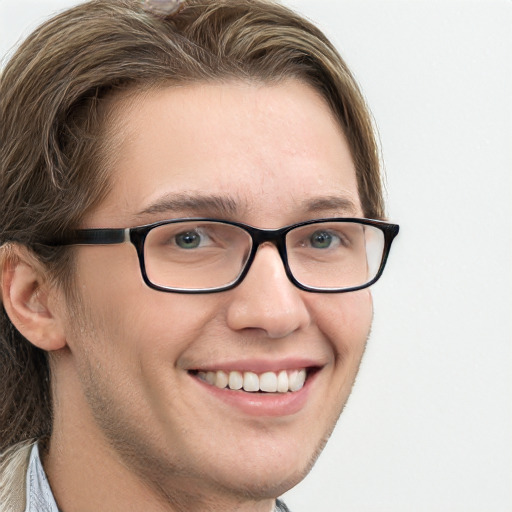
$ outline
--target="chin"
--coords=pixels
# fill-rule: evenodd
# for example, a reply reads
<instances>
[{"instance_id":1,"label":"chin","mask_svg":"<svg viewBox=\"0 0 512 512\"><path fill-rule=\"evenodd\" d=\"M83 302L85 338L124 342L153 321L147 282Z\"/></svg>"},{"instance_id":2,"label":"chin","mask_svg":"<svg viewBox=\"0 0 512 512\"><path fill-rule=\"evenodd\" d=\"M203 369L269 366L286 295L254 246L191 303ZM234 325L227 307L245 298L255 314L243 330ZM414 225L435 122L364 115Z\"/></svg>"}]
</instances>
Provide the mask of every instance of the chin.
<instances>
[{"instance_id":1,"label":"chin","mask_svg":"<svg viewBox=\"0 0 512 512\"><path fill-rule=\"evenodd\" d=\"M327 437L306 453L297 451L297 442L293 447L288 446L289 452L285 453L277 447L270 446L262 450L261 455L255 459L231 464L228 471L216 471L216 480L218 485L229 487L232 492L242 497L256 500L267 499L273 499L280 496L301 482L311 470L327 441Z\"/></svg>"},{"instance_id":2,"label":"chin","mask_svg":"<svg viewBox=\"0 0 512 512\"><path fill-rule=\"evenodd\" d=\"M280 496L294 487L304 479L309 472L313 464L313 462L300 469L295 469L293 472L275 471L270 468L259 471L252 468L248 464L247 469L243 476L239 473L232 478L226 486L219 482L219 488L227 489L232 493L244 499L248 499L257 501L267 499L274 499Z\"/></svg>"}]
</instances>

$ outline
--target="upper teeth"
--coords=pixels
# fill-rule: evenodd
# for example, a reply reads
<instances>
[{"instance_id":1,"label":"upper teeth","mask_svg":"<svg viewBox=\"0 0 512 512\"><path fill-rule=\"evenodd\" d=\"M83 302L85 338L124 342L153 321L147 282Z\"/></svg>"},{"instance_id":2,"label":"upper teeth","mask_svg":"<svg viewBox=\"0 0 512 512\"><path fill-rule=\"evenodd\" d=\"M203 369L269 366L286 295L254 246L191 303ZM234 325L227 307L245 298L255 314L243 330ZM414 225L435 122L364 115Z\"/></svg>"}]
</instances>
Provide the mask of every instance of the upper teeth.
<instances>
[{"instance_id":1,"label":"upper teeth","mask_svg":"<svg viewBox=\"0 0 512 512\"><path fill-rule=\"evenodd\" d=\"M222 389L227 387L232 390L244 390L250 392L258 392L256 391L285 393L289 391L299 391L303 386L306 379L306 369L297 369L295 370L282 370L278 372L266 372L259 374L249 371L245 372L235 371L226 372L221 370L217 371L201 371L197 372L198 378L210 384L218 387Z\"/></svg>"}]
</instances>

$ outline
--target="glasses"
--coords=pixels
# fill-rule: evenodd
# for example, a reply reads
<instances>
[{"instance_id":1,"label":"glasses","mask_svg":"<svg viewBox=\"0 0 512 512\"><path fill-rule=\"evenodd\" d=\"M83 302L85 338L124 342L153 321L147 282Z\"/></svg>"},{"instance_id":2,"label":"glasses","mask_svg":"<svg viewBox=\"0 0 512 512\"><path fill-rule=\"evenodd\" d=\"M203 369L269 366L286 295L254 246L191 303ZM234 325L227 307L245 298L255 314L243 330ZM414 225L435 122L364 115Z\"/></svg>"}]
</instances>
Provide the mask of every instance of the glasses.
<instances>
[{"instance_id":1,"label":"glasses","mask_svg":"<svg viewBox=\"0 0 512 512\"><path fill-rule=\"evenodd\" d=\"M375 220L348 218L336 218L312 220L291 225L278 229L259 229L242 223L206 218L192 218L167 220L136 227L121 229L86 229L76 230L67 237L53 242L48 245L102 245L132 243L136 248L144 282L153 289L166 292L189 293L207 293L224 291L236 287L247 274L260 246L264 244L274 244L281 258L288 278L298 288L311 292L348 292L365 288L376 282L383 272L392 242L400 230L398 225Z\"/></svg>"}]
</instances>

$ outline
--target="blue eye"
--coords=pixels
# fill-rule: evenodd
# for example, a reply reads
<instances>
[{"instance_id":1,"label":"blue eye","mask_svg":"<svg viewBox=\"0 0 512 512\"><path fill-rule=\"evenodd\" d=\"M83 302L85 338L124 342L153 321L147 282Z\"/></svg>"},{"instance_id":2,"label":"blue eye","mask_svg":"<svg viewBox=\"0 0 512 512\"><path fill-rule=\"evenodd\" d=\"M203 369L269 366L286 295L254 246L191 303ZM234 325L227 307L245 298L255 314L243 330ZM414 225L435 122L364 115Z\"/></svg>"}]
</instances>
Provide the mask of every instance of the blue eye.
<instances>
[{"instance_id":1,"label":"blue eye","mask_svg":"<svg viewBox=\"0 0 512 512\"><path fill-rule=\"evenodd\" d=\"M181 248L186 249L193 249L197 248L201 244L202 238L200 234L196 231L186 231L188 232L181 233L175 236L175 240L176 244Z\"/></svg>"},{"instance_id":2,"label":"blue eye","mask_svg":"<svg viewBox=\"0 0 512 512\"><path fill-rule=\"evenodd\" d=\"M310 237L310 241L311 247L321 249L325 249L330 247L333 241L333 236L329 232L325 231L315 231Z\"/></svg>"}]
</instances>

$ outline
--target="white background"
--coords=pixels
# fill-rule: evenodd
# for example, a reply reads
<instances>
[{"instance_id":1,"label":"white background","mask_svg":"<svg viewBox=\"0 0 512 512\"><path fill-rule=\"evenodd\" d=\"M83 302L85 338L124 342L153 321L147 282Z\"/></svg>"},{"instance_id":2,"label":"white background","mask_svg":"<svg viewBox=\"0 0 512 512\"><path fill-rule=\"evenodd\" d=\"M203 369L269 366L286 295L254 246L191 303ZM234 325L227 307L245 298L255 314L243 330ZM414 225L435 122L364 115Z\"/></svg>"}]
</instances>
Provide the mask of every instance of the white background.
<instances>
[{"instance_id":1,"label":"white background","mask_svg":"<svg viewBox=\"0 0 512 512\"><path fill-rule=\"evenodd\" d=\"M374 287L376 312L373 332L355 389L330 443L309 477L285 497L293 512L319 511L372 512L511 512L512 506L512 7L511 0L290 0L286 2L317 22L334 41L361 84L379 128L386 171L390 219L400 223L401 231L382 282ZM5 54L17 40L51 12L72 4L69 0L0 0L0 54Z\"/></svg>"}]
</instances>

